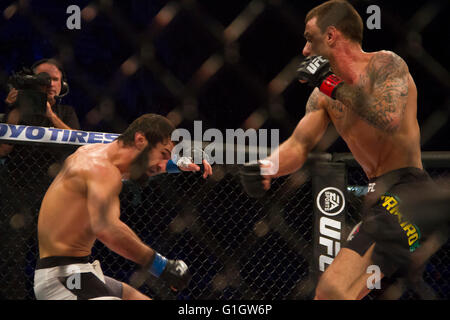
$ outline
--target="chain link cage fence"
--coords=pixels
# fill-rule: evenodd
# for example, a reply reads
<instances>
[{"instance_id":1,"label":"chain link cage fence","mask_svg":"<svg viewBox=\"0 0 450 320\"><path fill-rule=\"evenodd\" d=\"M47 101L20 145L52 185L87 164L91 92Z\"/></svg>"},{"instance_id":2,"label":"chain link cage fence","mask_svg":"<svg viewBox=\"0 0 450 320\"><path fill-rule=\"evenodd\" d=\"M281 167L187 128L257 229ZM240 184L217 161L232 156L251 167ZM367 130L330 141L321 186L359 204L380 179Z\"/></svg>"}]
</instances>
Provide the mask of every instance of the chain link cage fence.
<instances>
[{"instance_id":1,"label":"chain link cage fence","mask_svg":"<svg viewBox=\"0 0 450 320\"><path fill-rule=\"evenodd\" d=\"M257 200L248 197L243 191L237 172L237 165L214 165L214 175L206 180L196 173L165 174L154 177L143 187L124 180L121 195L121 220L131 227L144 242L168 257L182 259L188 264L193 275L189 287L176 295L156 278L151 278L139 290L155 299L214 299L281 300L312 299L316 285L311 258L313 247L313 198L310 173L308 166L292 175L275 179L265 198ZM74 146L61 146L53 147L17 144L7 158L2 159L1 190L0 294L2 299L34 299L33 286L34 267L38 256L37 239L37 220L40 203L47 188L59 170L63 159L74 150ZM396 290L394 295L384 296L375 289L366 299L449 299L450 246L448 242L430 259L424 272L420 289L408 287L399 280L385 285ZM127 282L137 266L113 252L97 241L92 252L92 259L100 260L105 275ZM361 197L350 191L347 196L349 201L346 236L353 225L359 221L359 208ZM362 187L368 182L360 168L348 166L348 185ZM450 168L433 168L428 171L436 178L450 175Z\"/></svg>"},{"instance_id":2,"label":"chain link cage fence","mask_svg":"<svg viewBox=\"0 0 450 320\"><path fill-rule=\"evenodd\" d=\"M0 2L1 39L5 49L1 53L0 83L5 84L13 71L46 57L57 58L63 64L71 90L63 102L75 106L83 130L121 132L139 115L149 112L165 115L178 127L192 129L193 120L202 120L207 128L279 128L282 142L290 135L303 114L310 89L297 84L295 70L301 58L305 14L323 1L254 0L222 1L196 0L169 1L67 0L21 0ZM235 166L214 166L214 177L205 181L194 174L158 176L143 189L125 181L121 196L122 218L147 243L168 257L184 259L195 272L191 286L176 297L155 279L140 289L156 299L311 299L315 284L310 265L314 222L310 173L306 170L276 180L267 196L261 200L250 199L242 191ZM421 144L424 150L448 150L448 134L450 74L446 65L449 47L432 40L446 30L448 0L425 0L410 2L356 0L351 2L366 23L368 6L375 4L381 8L381 29L364 29L364 51L387 49L398 53L407 63L418 88L418 116L421 129ZM0 281L0 297L7 299L33 299L32 280L37 251L36 242L36 219L43 194L60 167L62 160L74 147L49 147L17 144L13 153L1 160ZM448 298L449 247L447 243L431 258L424 275L427 292L434 293L436 298ZM136 267L97 243L92 256L101 260L105 274L126 281ZM81 8L81 30L68 30L66 8L75 3ZM318 149L330 152L347 152L346 148L332 130ZM422 297L400 280L389 286L398 288L396 297L409 300ZM366 180L360 169L349 166L349 186L363 186ZM348 228L358 221L359 198L349 193L352 203L349 207ZM431 169L433 177L445 175L449 170L445 166ZM367 299L382 298L382 294L374 291Z\"/></svg>"}]
</instances>

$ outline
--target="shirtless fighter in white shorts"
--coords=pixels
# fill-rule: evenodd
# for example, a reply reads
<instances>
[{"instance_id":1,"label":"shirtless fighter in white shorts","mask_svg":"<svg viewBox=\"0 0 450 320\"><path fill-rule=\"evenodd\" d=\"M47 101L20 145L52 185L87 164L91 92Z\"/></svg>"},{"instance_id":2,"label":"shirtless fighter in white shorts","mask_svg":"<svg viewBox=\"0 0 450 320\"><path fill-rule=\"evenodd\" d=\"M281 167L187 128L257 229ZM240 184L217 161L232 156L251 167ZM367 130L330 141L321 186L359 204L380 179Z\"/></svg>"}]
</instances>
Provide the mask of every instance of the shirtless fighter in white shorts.
<instances>
[{"instance_id":1,"label":"shirtless fighter in white shorts","mask_svg":"<svg viewBox=\"0 0 450 320\"><path fill-rule=\"evenodd\" d=\"M175 127L165 117L153 114L146 114L137 119L111 144L97 144L80 147L77 151L67 158L62 169L50 186L43 199L38 220L39 259L36 266L34 282L34 291L37 299L65 300L98 299L150 299L132 287L124 283L103 275L98 261L89 262L92 247L97 239L114 252L138 264L150 274L159 277L175 290L180 290L186 287L190 279L190 274L184 261L167 259L142 242L136 234L124 223L119 219L120 213L119 195L122 185L122 179L138 180L164 172L174 172L180 169L171 159L171 152L174 146L170 138ZM181 166L183 171L199 171L200 167L193 163ZM212 167L203 160L204 178L212 173Z\"/></svg>"}]
</instances>

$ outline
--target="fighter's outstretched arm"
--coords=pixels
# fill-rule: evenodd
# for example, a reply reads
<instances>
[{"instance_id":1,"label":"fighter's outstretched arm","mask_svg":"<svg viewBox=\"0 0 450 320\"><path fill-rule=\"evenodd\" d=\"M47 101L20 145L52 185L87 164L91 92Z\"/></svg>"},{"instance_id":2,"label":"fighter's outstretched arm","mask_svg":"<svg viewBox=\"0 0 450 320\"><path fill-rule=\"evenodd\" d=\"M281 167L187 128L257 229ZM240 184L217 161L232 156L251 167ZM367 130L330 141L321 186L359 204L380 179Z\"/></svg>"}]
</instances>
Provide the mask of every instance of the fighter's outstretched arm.
<instances>
[{"instance_id":1,"label":"fighter's outstretched arm","mask_svg":"<svg viewBox=\"0 0 450 320\"><path fill-rule=\"evenodd\" d=\"M300 120L291 136L276 149L267 159L274 163L279 160L278 172L270 177L277 177L290 174L296 171L302 167L306 160L309 152L313 149L320 140L328 127L330 120L327 112L324 107L324 103L327 103L324 96L320 93L318 89L314 89L307 102L304 117Z\"/></svg>"},{"instance_id":2,"label":"fighter's outstretched arm","mask_svg":"<svg viewBox=\"0 0 450 320\"><path fill-rule=\"evenodd\" d=\"M270 187L271 178L277 177L290 174L301 168L304 164L309 153L321 139L327 128L330 120L324 105L328 99L320 93L318 89L314 89L307 102L305 114L296 127L292 135L275 150L266 160L254 164L250 163L243 166L240 171L241 181L246 192L253 197L261 197ZM264 170L267 166L269 170Z\"/></svg>"}]
</instances>

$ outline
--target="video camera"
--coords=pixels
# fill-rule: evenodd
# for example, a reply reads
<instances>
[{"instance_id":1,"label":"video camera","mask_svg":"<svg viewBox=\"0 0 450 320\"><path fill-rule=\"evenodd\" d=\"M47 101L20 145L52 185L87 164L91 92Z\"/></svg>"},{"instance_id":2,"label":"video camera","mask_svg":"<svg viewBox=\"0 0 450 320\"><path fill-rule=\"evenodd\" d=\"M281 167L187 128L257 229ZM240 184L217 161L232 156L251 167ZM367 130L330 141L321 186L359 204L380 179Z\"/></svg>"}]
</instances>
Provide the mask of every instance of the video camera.
<instances>
[{"instance_id":1,"label":"video camera","mask_svg":"<svg viewBox=\"0 0 450 320\"><path fill-rule=\"evenodd\" d=\"M51 84L51 78L49 74L45 72L35 75L31 70L24 68L24 69L16 73L9 77L8 83L14 88L18 90L30 90L43 91L41 87L49 87Z\"/></svg>"},{"instance_id":2,"label":"video camera","mask_svg":"<svg viewBox=\"0 0 450 320\"><path fill-rule=\"evenodd\" d=\"M9 87L17 89L18 93L17 99L15 103L23 115L45 115L47 100L46 87L51 86L51 78L49 74L45 72L35 74L29 69L24 68L20 71L11 75L7 82Z\"/></svg>"}]
</instances>

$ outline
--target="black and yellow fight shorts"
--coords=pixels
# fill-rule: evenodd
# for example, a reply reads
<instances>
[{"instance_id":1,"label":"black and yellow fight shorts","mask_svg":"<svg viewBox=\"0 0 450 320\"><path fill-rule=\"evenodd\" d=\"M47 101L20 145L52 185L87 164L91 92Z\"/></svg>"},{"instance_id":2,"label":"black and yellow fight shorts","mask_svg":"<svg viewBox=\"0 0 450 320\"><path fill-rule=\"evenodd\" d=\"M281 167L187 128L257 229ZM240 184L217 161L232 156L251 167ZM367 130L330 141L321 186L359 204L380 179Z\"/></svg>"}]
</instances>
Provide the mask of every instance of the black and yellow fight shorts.
<instances>
[{"instance_id":1,"label":"black and yellow fight shorts","mask_svg":"<svg viewBox=\"0 0 450 320\"><path fill-rule=\"evenodd\" d=\"M407 270L412 254L428 236L429 227L425 233L415 221L420 212L404 212L402 208L410 208L407 204L412 202L418 193L427 192L437 187L426 171L418 168L402 168L385 174L369 181L368 192L364 200L361 223L356 226L350 234L344 247L348 248L363 256L370 246L375 243L372 259L373 263L380 267L381 272L388 276L399 270Z\"/></svg>"}]
</instances>

